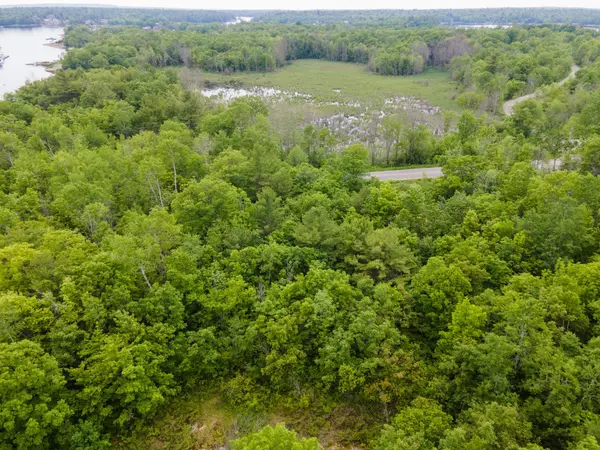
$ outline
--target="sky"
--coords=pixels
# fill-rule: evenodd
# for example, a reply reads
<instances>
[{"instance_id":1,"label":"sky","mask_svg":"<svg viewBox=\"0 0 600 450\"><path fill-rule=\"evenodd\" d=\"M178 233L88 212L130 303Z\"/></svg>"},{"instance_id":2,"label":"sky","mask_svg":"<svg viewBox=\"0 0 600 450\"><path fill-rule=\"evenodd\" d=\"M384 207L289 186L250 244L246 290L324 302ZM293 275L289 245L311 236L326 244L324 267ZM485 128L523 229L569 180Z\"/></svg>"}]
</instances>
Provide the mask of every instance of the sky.
<instances>
[{"instance_id":1,"label":"sky","mask_svg":"<svg viewBox=\"0 0 600 450\"><path fill-rule=\"evenodd\" d=\"M414 1L382 0L283 0L230 0L224 0L205 2L194 0L66 0L60 0L56 2L35 0L0 0L0 5L59 4L99 4L123 6L195 9L292 9L296 10L313 9L430 9L463 8L520 7L567 7L600 8L599 0L453 0L449 2L445 0L422 0Z\"/></svg>"}]
</instances>

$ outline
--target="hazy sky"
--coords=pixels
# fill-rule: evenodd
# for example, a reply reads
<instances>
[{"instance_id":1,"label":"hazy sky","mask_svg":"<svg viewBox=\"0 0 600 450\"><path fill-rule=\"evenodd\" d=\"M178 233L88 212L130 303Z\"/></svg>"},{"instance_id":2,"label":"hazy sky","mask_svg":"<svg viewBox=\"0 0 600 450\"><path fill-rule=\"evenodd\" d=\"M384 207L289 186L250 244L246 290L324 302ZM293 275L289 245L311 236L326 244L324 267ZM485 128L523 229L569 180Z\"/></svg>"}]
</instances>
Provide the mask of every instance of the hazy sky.
<instances>
[{"instance_id":1,"label":"hazy sky","mask_svg":"<svg viewBox=\"0 0 600 450\"><path fill-rule=\"evenodd\" d=\"M0 0L0 5L13 5L61 3L68 4L102 4L126 6L172 8L209 9L412 9L467 8L510 7L573 7L596 8L600 7L598 0L454 0L450 2L446 0L425 0L411 1L377 0L240 0L225 0L206 2L193 0L60 0L56 2L35 0Z\"/></svg>"}]
</instances>

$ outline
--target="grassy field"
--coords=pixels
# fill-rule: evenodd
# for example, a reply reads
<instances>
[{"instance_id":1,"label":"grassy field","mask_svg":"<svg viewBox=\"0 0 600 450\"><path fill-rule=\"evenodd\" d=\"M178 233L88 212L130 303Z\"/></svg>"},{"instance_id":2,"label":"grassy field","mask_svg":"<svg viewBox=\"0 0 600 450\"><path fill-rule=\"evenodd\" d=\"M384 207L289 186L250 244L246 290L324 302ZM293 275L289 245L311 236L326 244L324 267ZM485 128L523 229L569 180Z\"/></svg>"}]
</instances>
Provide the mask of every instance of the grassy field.
<instances>
[{"instance_id":1,"label":"grassy field","mask_svg":"<svg viewBox=\"0 0 600 450\"><path fill-rule=\"evenodd\" d=\"M287 91L293 91L310 94L318 101L330 102L337 101L357 101L363 104L381 104L387 98L398 96L412 96L429 102L444 109L457 110L457 106L452 99L456 90L455 84L451 81L447 71L432 69L418 75L403 77L383 76L370 73L365 66L353 64L320 60L299 60L278 71L263 74L249 73L238 73L229 75L210 73L202 73L206 80L219 83L240 82L245 86L255 86L272 87Z\"/></svg>"}]
</instances>

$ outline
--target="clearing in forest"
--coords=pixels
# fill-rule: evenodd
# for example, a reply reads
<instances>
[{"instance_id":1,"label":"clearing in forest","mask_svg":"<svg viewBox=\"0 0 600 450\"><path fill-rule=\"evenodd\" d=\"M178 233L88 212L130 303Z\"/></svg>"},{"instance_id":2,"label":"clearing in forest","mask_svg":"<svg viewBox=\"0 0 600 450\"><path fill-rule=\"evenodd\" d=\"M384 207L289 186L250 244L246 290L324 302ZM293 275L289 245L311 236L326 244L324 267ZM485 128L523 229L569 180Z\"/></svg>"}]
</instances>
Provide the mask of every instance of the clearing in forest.
<instances>
[{"instance_id":1,"label":"clearing in forest","mask_svg":"<svg viewBox=\"0 0 600 450\"><path fill-rule=\"evenodd\" d=\"M402 77L398 76L384 76L370 73L364 65L320 60L296 60L286 67L273 72L261 73L235 73L230 75L210 73L203 73L203 77L208 81L225 84L232 83L240 83L246 87L256 86L274 88L289 92L297 92L310 95L319 102L357 102L363 105L382 105L388 100L403 96L424 100L434 106L449 110L459 110L453 99L456 92L456 86L451 80L448 72L440 69L430 69L418 75Z\"/></svg>"}]
</instances>

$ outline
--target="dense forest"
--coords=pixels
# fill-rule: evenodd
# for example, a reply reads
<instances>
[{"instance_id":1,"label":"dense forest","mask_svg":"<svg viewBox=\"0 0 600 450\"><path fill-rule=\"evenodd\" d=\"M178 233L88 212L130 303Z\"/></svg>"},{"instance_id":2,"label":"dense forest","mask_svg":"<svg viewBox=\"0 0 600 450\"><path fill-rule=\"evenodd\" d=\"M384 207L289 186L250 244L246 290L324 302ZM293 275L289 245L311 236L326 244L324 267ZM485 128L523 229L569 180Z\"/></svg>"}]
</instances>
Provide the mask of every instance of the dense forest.
<instances>
[{"instance_id":1,"label":"dense forest","mask_svg":"<svg viewBox=\"0 0 600 450\"><path fill-rule=\"evenodd\" d=\"M325 431L336 422L338 447L384 450L600 450L600 43L594 31L548 26L458 32L434 27L401 33L386 27L365 31L336 24L319 30L306 25L243 24L232 27L187 24L182 30L146 31L134 28L68 29L64 68L48 79L26 85L0 104L0 449L25 449L192 448L193 421L177 414L192 391L217 396L220 406L245 417L268 412L304 415L293 427L242 421L211 445L241 450L278 449L315 450L329 445ZM434 162L442 166L444 177L412 182L385 183L369 177L369 150L359 143L341 148L328 130L310 125L299 130L296 145L285 146L262 99L251 97L215 104L183 85L181 65L204 67L206 55L220 54L233 70L270 70L243 62L255 50L273 58L273 68L306 57L370 64L397 49L448 69L464 90L465 109L438 138L411 124L384 123L381 132L389 137L389 150L402 162ZM517 104L511 116L487 115L469 106L473 96L484 95L490 105L541 85L538 97ZM186 429L186 439L156 441L155 422L170 411L169 427ZM573 79L556 85L574 62L583 66ZM553 160L540 171L535 164L549 155Z\"/></svg>"},{"instance_id":2,"label":"dense forest","mask_svg":"<svg viewBox=\"0 0 600 450\"><path fill-rule=\"evenodd\" d=\"M54 18L64 25L82 24L88 22L122 25L152 26L159 22L164 25L175 26L186 23L233 22L238 17L252 17L254 21L280 23L326 24L347 23L354 25L391 25L409 27L432 26L455 26L475 24L486 24L509 25L514 23L523 24L559 24L600 25L600 9L566 8L509 8L414 10L370 10L362 11L340 10L292 11L286 10L272 11L248 10L228 11L210 10L176 10L162 9L80 6L76 7L60 6L24 6L22 7L0 7L0 26L12 26L41 25L47 17Z\"/></svg>"}]
</instances>

